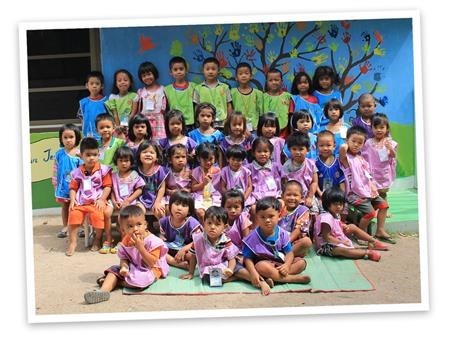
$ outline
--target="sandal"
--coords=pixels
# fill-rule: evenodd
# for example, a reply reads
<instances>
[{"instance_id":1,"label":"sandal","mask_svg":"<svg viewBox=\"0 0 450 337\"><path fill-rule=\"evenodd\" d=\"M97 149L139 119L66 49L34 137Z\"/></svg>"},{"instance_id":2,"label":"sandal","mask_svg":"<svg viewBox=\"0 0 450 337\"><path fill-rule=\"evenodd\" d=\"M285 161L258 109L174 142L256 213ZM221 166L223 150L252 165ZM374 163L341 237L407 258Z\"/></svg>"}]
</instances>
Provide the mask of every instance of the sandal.
<instances>
[{"instance_id":1,"label":"sandal","mask_svg":"<svg viewBox=\"0 0 450 337\"><path fill-rule=\"evenodd\" d=\"M104 242L102 248L98 250L100 254L106 254L110 253L111 249L111 247L109 243L110 242Z\"/></svg>"},{"instance_id":2,"label":"sandal","mask_svg":"<svg viewBox=\"0 0 450 337\"><path fill-rule=\"evenodd\" d=\"M98 277L96 281L97 285L100 287L102 286L106 278L104 275L99 277Z\"/></svg>"},{"instance_id":3,"label":"sandal","mask_svg":"<svg viewBox=\"0 0 450 337\"><path fill-rule=\"evenodd\" d=\"M381 254L376 251L372 250L368 250L366 253L366 256L365 254L364 259L368 259L372 261L379 262L380 258L381 260Z\"/></svg>"},{"instance_id":4,"label":"sandal","mask_svg":"<svg viewBox=\"0 0 450 337\"><path fill-rule=\"evenodd\" d=\"M377 240L372 241L374 242L368 242L368 244L367 248L371 250L376 250L387 251L388 249L387 245L384 244Z\"/></svg>"},{"instance_id":5,"label":"sandal","mask_svg":"<svg viewBox=\"0 0 450 337\"><path fill-rule=\"evenodd\" d=\"M110 293L106 291L93 290L93 291L86 292L84 295L84 300L85 298L86 303L91 304L99 303L104 301L108 301L110 297Z\"/></svg>"},{"instance_id":6,"label":"sandal","mask_svg":"<svg viewBox=\"0 0 450 337\"><path fill-rule=\"evenodd\" d=\"M391 237L384 237L378 236L374 236L374 238L382 242L388 243L391 244L395 244L397 243L396 240Z\"/></svg>"},{"instance_id":7,"label":"sandal","mask_svg":"<svg viewBox=\"0 0 450 337\"><path fill-rule=\"evenodd\" d=\"M60 230L57 234L57 238L66 238L68 237L68 233L67 230Z\"/></svg>"},{"instance_id":8,"label":"sandal","mask_svg":"<svg viewBox=\"0 0 450 337\"><path fill-rule=\"evenodd\" d=\"M80 238L84 238L85 237L85 233L84 229L81 229L78 233L78 237Z\"/></svg>"},{"instance_id":9,"label":"sandal","mask_svg":"<svg viewBox=\"0 0 450 337\"><path fill-rule=\"evenodd\" d=\"M115 254L117 253L119 248L120 242L115 246L110 248L110 252L111 254Z\"/></svg>"}]
</instances>

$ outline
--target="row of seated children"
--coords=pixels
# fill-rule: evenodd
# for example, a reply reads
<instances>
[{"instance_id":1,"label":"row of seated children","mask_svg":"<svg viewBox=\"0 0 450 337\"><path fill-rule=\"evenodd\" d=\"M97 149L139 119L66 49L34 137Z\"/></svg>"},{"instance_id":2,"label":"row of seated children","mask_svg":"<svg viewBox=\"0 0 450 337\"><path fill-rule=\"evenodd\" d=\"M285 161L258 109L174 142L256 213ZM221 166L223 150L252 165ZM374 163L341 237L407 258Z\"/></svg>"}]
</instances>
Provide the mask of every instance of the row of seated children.
<instances>
[{"instance_id":1,"label":"row of seated children","mask_svg":"<svg viewBox=\"0 0 450 337\"><path fill-rule=\"evenodd\" d=\"M209 103L215 106L216 112L213 126L223 127L225 120L233 110L240 111L248 119L247 129L251 131L256 129L259 116L272 110L279 119L281 137L287 137L290 114L301 109L309 111L317 127L324 126L329 121L323 113L324 104L332 98L342 102L341 94L335 87L339 79L330 66L318 66L312 80L305 71L297 72L292 84L291 93L284 91L282 72L277 69L269 69L266 74L265 93L252 87L253 68L247 63L237 64L235 77L238 87L230 89L228 85L219 81L220 67L219 61L215 57L206 58L202 65L204 81L197 85L187 80L187 63L183 58L176 56L169 61L170 73L174 80L172 84L163 86L158 83L159 71L152 62L143 62L138 69L138 78L144 86L133 93L133 77L127 69L120 69L115 72L112 91L110 97L103 96L104 77L102 73L97 71L87 74L86 85L90 95L80 100L79 116L82 120L83 137L92 136L99 140L100 136L96 131L95 119L98 114L108 112L113 116L117 127L117 134L125 134L129 119L140 113L148 119L151 126L153 140L166 139L166 130L164 126L164 116L167 111L176 109L183 113L188 130L194 129L195 119L194 108L202 103Z\"/></svg>"},{"instance_id":2,"label":"row of seated children","mask_svg":"<svg viewBox=\"0 0 450 337\"><path fill-rule=\"evenodd\" d=\"M107 166L99 165L94 157L99 155L97 142L91 138L82 139L81 156L91 161L88 168L86 161L80 169L76 170L78 181L72 182L69 189L67 181L67 171L63 171L64 165L58 167L65 173L60 181L67 184L57 184L57 197L63 185L66 195L69 190L70 203L63 203L63 220L68 208L73 210L73 205L94 203L97 208L105 211L103 227L94 215L91 223L101 229L105 226L106 240L100 252L108 252L111 248L110 217L114 208L119 209L138 199L143 210L150 209L158 219L166 214L167 200L176 189L183 189L194 193L196 202L197 215L202 223L205 210L212 204L220 204L221 193L234 186L239 186L245 194L246 204L254 215L254 201L268 195L276 197L280 195L282 180L296 179L301 183L306 206L310 207L314 214L318 214L318 203L315 197L317 191L320 198L321 191L335 180L342 184L338 170L325 167L325 173L333 172L331 176L325 177L320 184L315 163L305 157L309 147L309 138L301 132L288 137L288 147L293 157L282 166L270 160L273 149L271 142L264 137L256 138L252 144L252 152L254 160L245 167L241 166L246 152L238 146L232 146L227 152L228 166L221 171L219 167L214 166L217 156L217 149L212 143L203 143L197 149L200 166L191 171L187 167L187 151L185 147L176 144L171 147L169 153L169 168L160 165L162 156L158 144L150 142L141 143L137 151L137 173L132 170L133 157L130 148L120 147L114 154L114 161L117 165L117 171L111 175ZM352 158L359 155L366 138L364 129L352 126L347 136L350 147L346 144L341 146L341 163L347 176L347 193L350 203L362 211L364 215L359 225L365 230L371 218L378 216L377 235L380 239L390 240L384 229L387 203L379 197L368 165L358 167L364 160ZM331 159L334 166L335 161L330 151L334 146L334 136L328 131L323 131L318 140L321 163L326 165L327 159ZM63 144L67 135L72 136L72 141L64 153L76 144L76 131L62 128L60 133ZM101 172L99 176L108 178L107 186L101 181L93 188L92 170ZM102 231L98 229L92 250L99 250ZM76 237L72 236L67 254L72 256L76 243ZM82 214L71 220L81 225L84 216ZM112 204L105 203L112 187ZM100 189L104 184L105 190L93 193L90 189ZM395 158L395 151L386 155ZM360 142L353 147L354 138ZM115 177L109 184L110 176ZM75 157L68 155L68 160ZM375 211L372 205L380 211Z\"/></svg>"},{"instance_id":3,"label":"row of seated children","mask_svg":"<svg viewBox=\"0 0 450 337\"><path fill-rule=\"evenodd\" d=\"M105 270L104 275L96 280L101 289L85 292L84 297L86 302L91 304L109 300L111 291L119 287L125 287L143 290L159 279L164 279L168 274L171 266L188 270L180 278L187 280L194 278L196 267L203 282L211 282L213 278L220 278L219 284L236 280L243 280L252 283L264 295L268 295L272 287L277 283L310 283L309 275L300 275L305 269L307 264L304 258L312 244L309 226L310 218L308 208L301 204L302 199L301 186L297 181L291 180L285 184L282 195L284 205L275 197L265 197L257 201L254 222L250 222L248 214L244 209L244 197L241 191L234 189L228 191L223 195L222 207L212 206L206 210L203 227L195 218L194 201L189 193L182 191L175 192L171 197L169 203L170 214L160 220L161 233L160 237L153 235L147 228L143 210L135 205L130 205L122 209L119 216L119 222L123 238L118 249L120 263ZM381 256L376 250L387 250L387 247L354 225L346 225L339 220L345 199L344 192L338 188L330 188L323 193L323 202L324 212L317 217L312 231L317 253L328 256L338 256L356 259L362 258L379 261ZM367 242L367 248L355 248L350 238L352 236ZM213 275L219 270L218 276Z\"/></svg>"}]
</instances>

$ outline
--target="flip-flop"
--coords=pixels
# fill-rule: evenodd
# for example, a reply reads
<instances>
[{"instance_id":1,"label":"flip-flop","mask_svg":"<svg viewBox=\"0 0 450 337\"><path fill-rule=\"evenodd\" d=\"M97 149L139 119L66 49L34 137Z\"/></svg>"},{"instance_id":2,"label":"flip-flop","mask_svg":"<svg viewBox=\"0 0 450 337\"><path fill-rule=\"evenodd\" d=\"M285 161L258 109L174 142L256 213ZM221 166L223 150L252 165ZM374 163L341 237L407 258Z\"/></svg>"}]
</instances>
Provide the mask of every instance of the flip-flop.
<instances>
[{"instance_id":1,"label":"flip-flop","mask_svg":"<svg viewBox=\"0 0 450 337\"><path fill-rule=\"evenodd\" d=\"M91 304L99 303L104 301L108 301L110 297L110 293L106 291L100 291L95 290L87 292L84 294L84 298L86 302L86 303Z\"/></svg>"},{"instance_id":2,"label":"flip-flop","mask_svg":"<svg viewBox=\"0 0 450 337\"><path fill-rule=\"evenodd\" d=\"M386 237L374 236L374 238L382 242L388 243L391 244L395 244L397 243L396 240L391 237Z\"/></svg>"},{"instance_id":3,"label":"flip-flop","mask_svg":"<svg viewBox=\"0 0 450 337\"><path fill-rule=\"evenodd\" d=\"M106 278L107 277L103 275L103 276L98 277L96 281L96 282L99 286L100 288L104 282Z\"/></svg>"}]
</instances>

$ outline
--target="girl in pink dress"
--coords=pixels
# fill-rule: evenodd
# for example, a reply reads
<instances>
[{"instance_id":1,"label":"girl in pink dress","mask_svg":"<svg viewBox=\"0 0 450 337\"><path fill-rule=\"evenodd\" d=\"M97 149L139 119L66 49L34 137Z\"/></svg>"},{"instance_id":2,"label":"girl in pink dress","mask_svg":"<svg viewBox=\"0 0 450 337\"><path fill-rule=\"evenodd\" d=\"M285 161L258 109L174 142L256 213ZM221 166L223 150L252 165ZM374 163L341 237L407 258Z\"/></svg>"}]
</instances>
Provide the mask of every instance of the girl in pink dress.
<instances>
[{"instance_id":1,"label":"girl in pink dress","mask_svg":"<svg viewBox=\"0 0 450 337\"><path fill-rule=\"evenodd\" d=\"M188 158L187 150L185 146L181 144L175 144L170 147L167 152L168 158L169 175L166 178L166 189L165 196L163 200L164 204L168 205L169 203L170 196L175 192L179 190L185 191L190 193L191 189L191 171L187 164L187 156ZM166 214L169 214L168 206L166 208Z\"/></svg>"},{"instance_id":2,"label":"girl in pink dress","mask_svg":"<svg viewBox=\"0 0 450 337\"><path fill-rule=\"evenodd\" d=\"M138 69L139 78L144 85L143 88L138 89L137 93L139 102L138 105L137 112L142 114L147 117L150 123L152 131L152 138L158 140L166 138L166 134L164 124L164 115L167 103L164 91L164 87L158 84L159 73L155 65L150 62L143 62Z\"/></svg>"},{"instance_id":3,"label":"girl in pink dress","mask_svg":"<svg viewBox=\"0 0 450 337\"><path fill-rule=\"evenodd\" d=\"M271 156L271 161L281 164L284 162L283 149L285 143L284 139L278 136L280 132L280 128L278 119L275 113L269 112L262 115L259 119L257 130L257 137L264 137L270 140L270 141L273 146L273 150Z\"/></svg>"},{"instance_id":4,"label":"girl in pink dress","mask_svg":"<svg viewBox=\"0 0 450 337\"><path fill-rule=\"evenodd\" d=\"M372 128L374 137L367 140L362 150L362 155L368 162L371 168L371 173L374 179L379 195L386 200L389 189L396 177L396 167L397 143L390 136L389 122L387 116L382 113L376 113L372 118Z\"/></svg>"},{"instance_id":5,"label":"girl in pink dress","mask_svg":"<svg viewBox=\"0 0 450 337\"><path fill-rule=\"evenodd\" d=\"M381 255L375 250L387 250L387 246L376 240L371 236L353 224L347 225L340 220L340 215L343 209L345 198L345 194L339 187L334 187L325 190L322 196L322 203L323 207L326 212L318 215L314 225L314 241L317 254L324 255L332 257L337 256L345 257L355 259L368 259L379 262ZM347 237L354 234L357 238L368 242L368 249L354 248L352 241Z\"/></svg>"},{"instance_id":6,"label":"girl in pink dress","mask_svg":"<svg viewBox=\"0 0 450 337\"><path fill-rule=\"evenodd\" d=\"M125 235L118 250L118 255L120 259L120 265L114 265L105 271L105 277L97 279L100 286L100 290L87 291L84 295L86 303L91 304L109 300L111 292L119 286L138 289L143 289L148 287L160 278L166 277L169 271L169 267L166 261L166 255L168 251L161 239L150 233L147 229L147 224L145 220L145 213L141 208L136 205L129 205L122 209L119 216L121 229Z\"/></svg>"}]
</instances>

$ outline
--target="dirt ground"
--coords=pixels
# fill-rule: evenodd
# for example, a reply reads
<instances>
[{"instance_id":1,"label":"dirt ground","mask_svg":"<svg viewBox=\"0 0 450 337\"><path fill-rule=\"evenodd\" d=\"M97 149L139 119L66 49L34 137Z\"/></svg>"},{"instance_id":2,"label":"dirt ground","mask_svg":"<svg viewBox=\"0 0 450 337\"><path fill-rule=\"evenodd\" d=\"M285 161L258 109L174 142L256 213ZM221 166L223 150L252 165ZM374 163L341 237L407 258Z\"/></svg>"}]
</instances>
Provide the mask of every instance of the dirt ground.
<instances>
[{"instance_id":1,"label":"dirt ground","mask_svg":"<svg viewBox=\"0 0 450 337\"><path fill-rule=\"evenodd\" d=\"M96 278L101 275L104 269L117 262L117 256L112 254L103 255L84 249L84 239L79 239L76 253L70 258L64 255L67 243L67 239L57 239L56 234L60 228L60 216L40 216L33 218L36 308L36 315L129 312L141 312L212 309L259 308L293 307L337 305L374 304L421 303L419 248L419 239L415 234L405 235L397 235L397 242L390 251L381 252L382 258L379 263L362 260L356 262L362 272L374 285L377 290L362 292L303 293L272 294L266 297L256 294L234 294L203 296L161 296L157 295L141 296L128 296L117 290L112 293L110 301L88 306L84 301L83 295L85 291L96 288Z\"/></svg>"}]
</instances>

